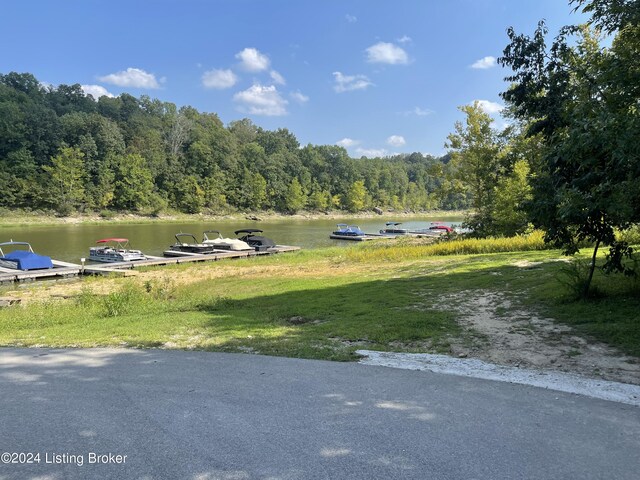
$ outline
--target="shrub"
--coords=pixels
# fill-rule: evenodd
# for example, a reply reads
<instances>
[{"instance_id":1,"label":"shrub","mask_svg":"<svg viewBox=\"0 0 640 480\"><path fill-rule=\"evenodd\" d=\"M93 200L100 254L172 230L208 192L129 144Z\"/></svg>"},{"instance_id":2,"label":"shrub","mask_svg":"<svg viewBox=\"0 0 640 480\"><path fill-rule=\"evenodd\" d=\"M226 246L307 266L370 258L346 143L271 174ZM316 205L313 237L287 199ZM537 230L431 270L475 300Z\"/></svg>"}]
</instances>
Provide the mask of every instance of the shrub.
<instances>
[{"instance_id":1,"label":"shrub","mask_svg":"<svg viewBox=\"0 0 640 480\"><path fill-rule=\"evenodd\" d=\"M143 302L141 291L132 284L125 284L120 290L110 293L104 297L102 302L103 304L105 316L112 317L117 317L129 313L138 305Z\"/></svg>"}]
</instances>

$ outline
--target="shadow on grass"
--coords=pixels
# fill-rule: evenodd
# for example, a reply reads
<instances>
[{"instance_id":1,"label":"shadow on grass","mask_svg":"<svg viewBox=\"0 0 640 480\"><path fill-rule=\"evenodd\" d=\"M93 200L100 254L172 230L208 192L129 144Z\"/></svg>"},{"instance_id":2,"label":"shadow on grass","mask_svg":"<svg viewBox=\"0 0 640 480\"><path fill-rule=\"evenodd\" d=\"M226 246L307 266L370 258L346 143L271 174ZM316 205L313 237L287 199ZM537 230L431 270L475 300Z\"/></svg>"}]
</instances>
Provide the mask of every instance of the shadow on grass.
<instances>
[{"instance_id":1,"label":"shadow on grass","mask_svg":"<svg viewBox=\"0 0 640 480\"><path fill-rule=\"evenodd\" d=\"M404 277L366 281L338 278L335 285L326 285L326 279L298 281L294 279L278 287L288 291L263 294L259 292L273 290L268 279L257 279L253 287L258 293L248 298L218 298L199 304L197 309L210 315L205 329L217 342L203 347L208 349L255 352L306 358L322 358L334 360L353 360L355 349L367 349L449 353L451 337L458 337L462 332L456 321L457 312L442 306L446 293L487 291L504 293L514 299L514 309L523 304L534 311L574 326L578 331L620 348L627 353L640 357L640 302L623 291L612 291L610 296L596 300L567 302L568 294L555 280L560 268L559 262L548 262L524 267L511 265L475 267L451 272L429 272L422 266L403 272ZM609 277L598 279L605 283Z\"/></svg>"}]
</instances>

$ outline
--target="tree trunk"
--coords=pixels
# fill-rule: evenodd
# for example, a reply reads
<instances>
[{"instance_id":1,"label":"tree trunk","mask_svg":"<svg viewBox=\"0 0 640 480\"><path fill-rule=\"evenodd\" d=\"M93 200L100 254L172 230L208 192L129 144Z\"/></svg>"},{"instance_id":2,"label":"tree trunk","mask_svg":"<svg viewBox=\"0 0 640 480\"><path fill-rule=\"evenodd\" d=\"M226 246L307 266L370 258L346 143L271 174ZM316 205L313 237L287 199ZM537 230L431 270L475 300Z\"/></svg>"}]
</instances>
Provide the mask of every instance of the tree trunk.
<instances>
[{"instance_id":1,"label":"tree trunk","mask_svg":"<svg viewBox=\"0 0 640 480\"><path fill-rule=\"evenodd\" d=\"M588 277L584 287L583 296L585 298L587 298L589 293L590 287L593 277L595 269L596 263L597 252L600 244L600 239L598 239L594 248Z\"/></svg>"}]
</instances>

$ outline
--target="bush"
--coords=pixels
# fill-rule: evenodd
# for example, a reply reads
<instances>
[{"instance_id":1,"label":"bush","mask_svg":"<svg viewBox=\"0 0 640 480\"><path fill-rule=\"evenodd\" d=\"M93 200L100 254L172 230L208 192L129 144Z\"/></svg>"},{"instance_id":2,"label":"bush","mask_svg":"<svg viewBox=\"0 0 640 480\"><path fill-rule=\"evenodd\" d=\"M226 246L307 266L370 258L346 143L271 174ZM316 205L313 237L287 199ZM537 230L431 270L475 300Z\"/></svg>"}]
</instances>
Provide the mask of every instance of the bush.
<instances>
[{"instance_id":1,"label":"bush","mask_svg":"<svg viewBox=\"0 0 640 480\"><path fill-rule=\"evenodd\" d=\"M347 259L361 261L369 261L374 259L391 260L395 261L412 258L420 258L426 256L437 256L475 254L484 254L508 252L540 250L549 249L549 245L544 243L543 232L535 231L530 234L504 238L487 238L481 239L461 237L449 240L445 239L436 242L424 243L424 239L401 239L400 242L390 240L383 244L378 242L365 245L361 248L352 249L347 252Z\"/></svg>"},{"instance_id":2,"label":"bush","mask_svg":"<svg viewBox=\"0 0 640 480\"><path fill-rule=\"evenodd\" d=\"M126 284L119 290L108 294L102 300L105 316L112 317L121 316L132 312L135 307L142 303L143 300L142 293L134 284Z\"/></svg>"}]
</instances>

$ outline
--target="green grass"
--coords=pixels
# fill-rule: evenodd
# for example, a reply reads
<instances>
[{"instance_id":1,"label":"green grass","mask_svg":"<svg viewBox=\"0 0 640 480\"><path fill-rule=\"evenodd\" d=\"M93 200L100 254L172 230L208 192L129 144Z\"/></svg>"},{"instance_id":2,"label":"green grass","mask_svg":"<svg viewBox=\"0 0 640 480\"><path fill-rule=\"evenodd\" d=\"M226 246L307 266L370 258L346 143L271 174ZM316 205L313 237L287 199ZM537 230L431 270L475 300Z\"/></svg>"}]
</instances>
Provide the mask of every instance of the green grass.
<instances>
[{"instance_id":1,"label":"green grass","mask_svg":"<svg viewBox=\"0 0 640 480\"><path fill-rule=\"evenodd\" d=\"M497 252L442 256L437 245L401 244L396 247L387 244L359 245L213 264L168 266L161 271L149 269L133 279L103 279L86 282L82 292L73 299L37 302L28 305L0 309L0 345L49 346L113 346L187 348L222 351L258 352L263 354L345 361L355 359L354 351L363 348L378 350L448 352L450 339L462 335L454 309L442 306L443 295L482 291L499 292L510 297L515 308L527 308L573 326L579 332L617 346L629 354L640 356L640 288L637 281L625 277L596 275L594 284L602 296L586 301L573 301L570 290L558 280L566 263L558 251L537 249L535 237L519 245L527 251L505 252L502 240L492 241ZM446 247L452 252L473 248L484 251L493 249L490 242ZM182 285L179 278L201 279Z\"/></svg>"}]
</instances>

